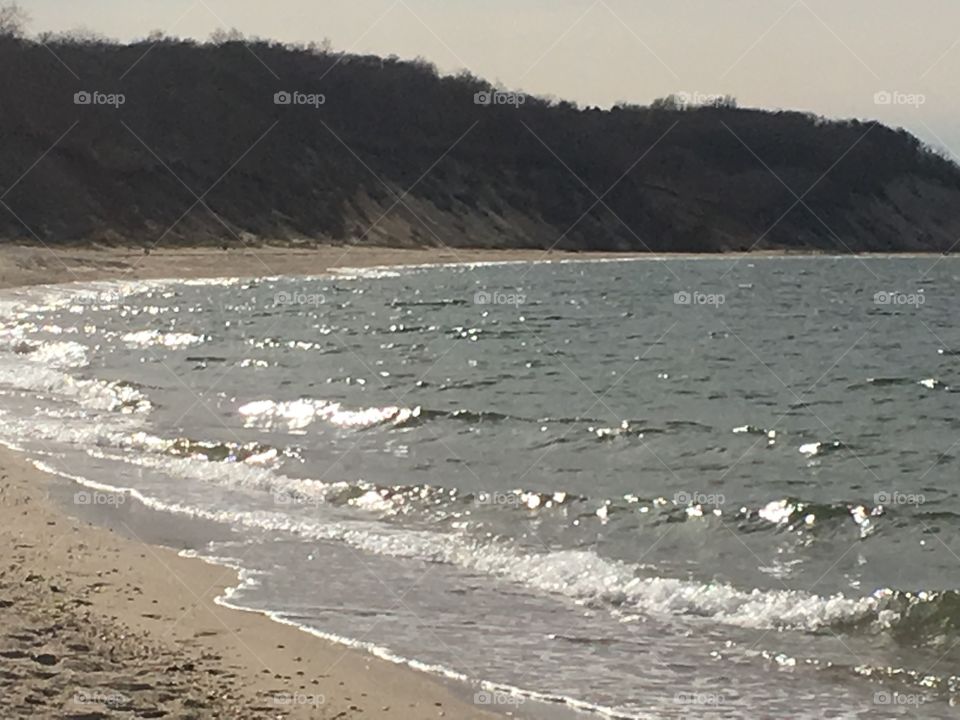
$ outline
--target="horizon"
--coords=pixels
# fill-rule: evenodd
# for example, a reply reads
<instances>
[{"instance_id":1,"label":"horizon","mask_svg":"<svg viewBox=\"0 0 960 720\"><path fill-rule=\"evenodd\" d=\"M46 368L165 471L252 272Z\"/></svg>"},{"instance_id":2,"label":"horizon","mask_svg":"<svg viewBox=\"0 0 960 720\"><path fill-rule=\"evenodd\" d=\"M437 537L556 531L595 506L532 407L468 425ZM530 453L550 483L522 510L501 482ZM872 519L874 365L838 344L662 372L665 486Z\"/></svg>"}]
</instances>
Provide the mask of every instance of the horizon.
<instances>
[{"instance_id":1,"label":"horizon","mask_svg":"<svg viewBox=\"0 0 960 720\"><path fill-rule=\"evenodd\" d=\"M162 9L143 0L131 0L121 9L102 0L79 0L66 9L52 0L19 2L30 17L27 36L83 30L123 43L141 40L156 29L175 37L207 42L214 31L237 29L248 39L257 37L289 44L330 41L333 52L429 61L444 76L467 70L486 81L529 95L606 109L621 103L643 105L672 94L698 101L729 94L744 108L808 112L833 119L875 120L896 128L901 127L960 162L960 129L954 121L957 100L947 85L960 71L960 41L949 18L960 20L960 9L945 0L929 0L927 14L911 11L890 0L854 0L842 7L831 7L821 0L797 0L763 4L746 0L719 9L699 0L680 5L657 0L640 9L615 0L575 3L562 0L549 8L537 0L518 0L511 15L504 0L493 0L482 10L460 3L443 6L431 0L369 0L360 6L334 0L322 11L301 0L279 0L266 9L246 0L170 0ZM634 74L621 72L625 64L643 73L639 87Z\"/></svg>"}]
</instances>

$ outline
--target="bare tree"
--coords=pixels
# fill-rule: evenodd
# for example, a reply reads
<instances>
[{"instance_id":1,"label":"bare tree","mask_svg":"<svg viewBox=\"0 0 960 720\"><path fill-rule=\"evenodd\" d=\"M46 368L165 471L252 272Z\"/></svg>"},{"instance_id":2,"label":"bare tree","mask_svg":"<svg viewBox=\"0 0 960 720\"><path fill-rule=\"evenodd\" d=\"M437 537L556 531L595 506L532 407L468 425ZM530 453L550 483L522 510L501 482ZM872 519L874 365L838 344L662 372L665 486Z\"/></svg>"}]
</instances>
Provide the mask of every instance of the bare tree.
<instances>
[{"instance_id":1,"label":"bare tree","mask_svg":"<svg viewBox=\"0 0 960 720\"><path fill-rule=\"evenodd\" d=\"M107 37L96 31L82 26L80 26L58 33L54 35L57 41L65 44L80 45L101 45L110 42Z\"/></svg>"},{"instance_id":2,"label":"bare tree","mask_svg":"<svg viewBox=\"0 0 960 720\"><path fill-rule=\"evenodd\" d=\"M218 28L210 34L210 43L216 45L220 45L232 42L244 42L245 38L244 34L236 28L230 28L228 31L222 28Z\"/></svg>"},{"instance_id":3,"label":"bare tree","mask_svg":"<svg viewBox=\"0 0 960 720\"><path fill-rule=\"evenodd\" d=\"M22 37L30 20L28 13L16 2L12 2L4 5L0 6L0 37Z\"/></svg>"},{"instance_id":4,"label":"bare tree","mask_svg":"<svg viewBox=\"0 0 960 720\"><path fill-rule=\"evenodd\" d=\"M682 98L676 94L671 94L669 95L655 100L650 104L651 109L658 110L678 111L686 109L686 103L683 98Z\"/></svg>"}]
</instances>

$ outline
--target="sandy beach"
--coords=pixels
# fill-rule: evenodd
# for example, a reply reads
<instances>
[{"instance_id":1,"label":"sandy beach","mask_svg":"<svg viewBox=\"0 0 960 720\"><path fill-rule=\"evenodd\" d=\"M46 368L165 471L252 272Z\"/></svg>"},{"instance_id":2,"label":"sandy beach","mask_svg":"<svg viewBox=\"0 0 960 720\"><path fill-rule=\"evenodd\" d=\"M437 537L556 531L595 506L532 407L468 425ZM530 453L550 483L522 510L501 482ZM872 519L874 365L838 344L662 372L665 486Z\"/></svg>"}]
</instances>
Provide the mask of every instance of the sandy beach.
<instances>
[{"instance_id":1,"label":"sandy beach","mask_svg":"<svg viewBox=\"0 0 960 720\"><path fill-rule=\"evenodd\" d=\"M335 268L504 261L537 261L592 257L587 253L548 252L543 250L470 250L439 248L404 249L345 246L324 246L307 249L268 246L230 249L163 249L145 253L143 249L80 247L15 247L0 248L0 288L27 285L86 281L221 277L256 277L282 275L318 275ZM607 258L633 255L604 253L596 256Z\"/></svg>"},{"instance_id":2,"label":"sandy beach","mask_svg":"<svg viewBox=\"0 0 960 720\"><path fill-rule=\"evenodd\" d=\"M98 527L70 516L49 496L52 479L14 452L0 448L0 543L7 550L0 574L0 682L5 700L3 717L62 717L91 719L119 717L345 718L374 717L408 719L493 717L466 696L433 677L318 638L255 613L233 610L214 603L238 579L234 571L179 556L174 550L142 543L129 525L121 532ZM247 251L159 251L146 255L136 250L12 248L0 251L0 286L124 278L197 277L324 273L328 268L442 262L545 259L543 252L459 252L326 248L303 250L259 248Z\"/></svg>"},{"instance_id":3,"label":"sandy beach","mask_svg":"<svg viewBox=\"0 0 960 720\"><path fill-rule=\"evenodd\" d=\"M45 474L16 452L0 447L0 541L8 553L0 569L0 682L5 701L3 717L97 718L379 718L409 719L502 717L475 703L470 688L328 641L257 613L231 609L216 601L241 581L234 570L183 556L177 550L196 546L175 527L149 532L155 513L143 507L99 518L69 500L76 489L70 481ZM320 275L336 268L474 262L607 259L619 256L512 251L411 250L332 247L297 249L267 246L247 249L166 249L146 254L140 249L32 247L0 249L0 287L9 289L36 284L135 279ZM513 716L531 717L536 708L511 706Z\"/></svg>"}]
</instances>

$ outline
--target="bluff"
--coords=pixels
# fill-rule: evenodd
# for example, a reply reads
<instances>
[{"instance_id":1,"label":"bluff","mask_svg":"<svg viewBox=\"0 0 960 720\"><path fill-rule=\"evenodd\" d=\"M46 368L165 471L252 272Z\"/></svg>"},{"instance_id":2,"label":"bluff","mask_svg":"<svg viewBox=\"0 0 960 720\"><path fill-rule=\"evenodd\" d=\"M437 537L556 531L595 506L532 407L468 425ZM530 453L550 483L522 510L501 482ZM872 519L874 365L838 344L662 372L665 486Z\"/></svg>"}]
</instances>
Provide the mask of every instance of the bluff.
<instances>
[{"instance_id":1,"label":"bluff","mask_svg":"<svg viewBox=\"0 0 960 720\"><path fill-rule=\"evenodd\" d=\"M829 120L803 113L739 109L728 101L694 109L672 101L602 110L498 91L472 75L441 76L426 62L338 54L319 48L232 40L203 44L160 37L130 44L63 38L40 41L0 37L0 201L0 239L19 243L236 244L260 240L418 246L495 247L716 252L753 249L848 251L947 251L960 239L960 168L907 133L875 122Z\"/></svg>"}]
</instances>

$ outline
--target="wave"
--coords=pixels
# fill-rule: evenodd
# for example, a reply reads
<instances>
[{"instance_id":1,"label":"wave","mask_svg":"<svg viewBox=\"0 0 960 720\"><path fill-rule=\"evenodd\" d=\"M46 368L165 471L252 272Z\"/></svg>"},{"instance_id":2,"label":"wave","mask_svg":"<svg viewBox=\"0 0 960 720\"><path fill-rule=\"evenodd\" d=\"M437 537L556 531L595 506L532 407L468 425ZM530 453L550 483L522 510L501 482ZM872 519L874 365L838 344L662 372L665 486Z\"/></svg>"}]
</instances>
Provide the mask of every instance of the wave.
<instances>
[{"instance_id":1,"label":"wave","mask_svg":"<svg viewBox=\"0 0 960 720\"><path fill-rule=\"evenodd\" d=\"M124 381L107 381L79 378L56 369L42 365L0 363L0 384L16 390L67 398L86 408L102 411L132 413L148 412L151 407L149 399L135 384Z\"/></svg>"},{"instance_id":2,"label":"wave","mask_svg":"<svg viewBox=\"0 0 960 720\"><path fill-rule=\"evenodd\" d=\"M41 343L33 343L21 340L11 347L8 348L21 359L47 367L60 370L85 367L89 364L87 347L79 343L68 341L61 341Z\"/></svg>"},{"instance_id":3,"label":"wave","mask_svg":"<svg viewBox=\"0 0 960 720\"><path fill-rule=\"evenodd\" d=\"M887 631L898 643L920 647L932 644L942 645L947 638L960 640L960 591L952 590L924 591L908 591L889 589L881 589L872 594L877 601L877 608L874 614L853 623L839 622L834 629L850 632L870 632Z\"/></svg>"},{"instance_id":4,"label":"wave","mask_svg":"<svg viewBox=\"0 0 960 720\"><path fill-rule=\"evenodd\" d=\"M238 573L239 585L226 588L223 594L213 600L216 604L236 610L261 614L280 624L287 625L332 643L365 652L392 663L472 686L496 698L498 704L506 706L518 705L527 700L553 704L561 704L582 712L591 713L614 720L639 720L643 716L618 709L584 701L567 695L550 694L472 677L443 665L427 663L397 653L385 646L324 631L312 625L310 618L247 605L242 601L243 590L258 584L257 574L244 569L236 559L200 553L193 550L181 550L179 556L189 558L198 559L209 564L231 568Z\"/></svg>"},{"instance_id":5,"label":"wave","mask_svg":"<svg viewBox=\"0 0 960 720\"><path fill-rule=\"evenodd\" d=\"M174 349L202 343L206 340L206 336L179 332L164 332L156 330L143 330L125 333L120 339L125 343L134 347L145 348L159 345Z\"/></svg>"},{"instance_id":6,"label":"wave","mask_svg":"<svg viewBox=\"0 0 960 720\"><path fill-rule=\"evenodd\" d=\"M306 398L290 401L256 400L244 404L238 410L246 426L267 430L279 427L294 431L304 430L318 420L346 429L365 429L381 426L400 428L410 427L433 420L446 419L473 424L510 421L534 423L543 421L489 411L475 411L467 409L445 410L432 410L417 406L411 407L389 406L352 409L344 407L340 402Z\"/></svg>"},{"instance_id":7,"label":"wave","mask_svg":"<svg viewBox=\"0 0 960 720\"><path fill-rule=\"evenodd\" d=\"M262 400L249 402L241 406L238 411L243 418L246 427L254 427L265 430L281 427L289 431L302 431L318 419L343 428L363 429L385 424L401 425L411 419L419 416L422 410L418 407L406 408L397 406L373 407L356 410L345 409L340 402L306 399L291 401L282 401Z\"/></svg>"},{"instance_id":8,"label":"wave","mask_svg":"<svg viewBox=\"0 0 960 720\"><path fill-rule=\"evenodd\" d=\"M863 597L822 596L799 590L742 590L727 584L663 577L643 577L635 565L600 557L590 550L566 550L540 554L525 554L502 544L480 544L463 538L425 531L372 529L337 523L325 527L311 521L295 522L266 515L242 513L241 523L271 529L284 529L310 539L341 540L363 551L450 564L474 572L498 576L533 589L631 613L688 617L753 629L791 630L820 633L888 633L899 642L919 646L944 637L960 637L960 591L912 592L883 588ZM210 513L207 518L223 520L223 513Z\"/></svg>"},{"instance_id":9,"label":"wave","mask_svg":"<svg viewBox=\"0 0 960 720\"><path fill-rule=\"evenodd\" d=\"M420 406L406 407L395 405L347 408L341 402L304 397L296 400L280 401L265 399L249 401L240 406L237 411L243 418L245 427L268 431L278 429L294 432L302 432L319 420L343 429L364 430L380 426L396 428L411 428L431 421L446 420L471 424L513 422L538 426L583 424L587 433L599 440L634 437L641 438L647 435L689 431L704 432L712 430L709 425L687 420L667 420L660 426L648 424L640 420L623 420L619 427L602 427L601 421L586 417L552 417L534 418L491 411L462 408L451 410L430 409ZM546 443L564 442L566 436ZM772 430L769 434L771 439L777 436Z\"/></svg>"},{"instance_id":10,"label":"wave","mask_svg":"<svg viewBox=\"0 0 960 720\"><path fill-rule=\"evenodd\" d=\"M918 379L906 377L876 377L867 379L865 383L856 383L848 387L851 389L863 389L873 387L886 387L918 385L930 390L942 390L951 391L950 387L939 379L931 377Z\"/></svg>"},{"instance_id":11,"label":"wave","mask_svg":"<svg viewBox=\"0 0 960 720\"><path fill-rule=\"evenodd\" d=\"M289 534L311 540L337 541L374 554L448 564L472 572L499 577L534 590L567 597L578 602L599 605L618 612L691 617L747 628L808 631L890 631L897 638L931 637L942 632L955 632L960 622L960 594L955 592L915 593L883 589L864 597L822 596L799 590L739 589L728 584L644 575L643 569L631 563L605 558L590 550L563 550L532 554L504 541L482 541L464 534L404 528L372 521L338 520L316 517L300 517L281 511L201 508L182 503L166 502L129 487L119 487L58 473L99 490L130 494L151 508L253 530ZM284 478L261 468L243 467L242 477L236 476L237 465L203 462L212 472L206 479L261 490L293 492L295 485L305 495L327 494L336 485ZM197 464L196 459L179 459L177 469L191 475L187 463ZM155 462L141 458L136 464L156 466ZM48 473L58 471L40 464Z\"/></svg>"},{"instance_id":12,"label":"wave","mask_svg":"<svg viewBox=\"0 0 960 720\"><path fill-rule=\"evenodd\" d=\"M832 441L820 441L808 443L801 445L798 450L800 453L809 456L819 456L835 452L844 449L849 449L848 445L838 440Z\"/></svg>"},{"instance_id":13,"label":"wave","mask_svg":"<svg viewBox=\"0 0 960 720\"><path fill-rule=\"evenodd\" d=\"M127 299L159 289L175 281L149 280L117 281L89 281L50 285L41 285L10 289L3 292L0 296L0 315L11 316L65 309L80 315L86 309L114 309L123 304Z\"/></svg>"},{"instance_id":14,"label":"wave","mask_svg":"<svg viewBox=\"0 0 960 720\"><path fill-rule=\"evenodd\" d=\"M30 419L3 413L0 434L8 439L29 438L80 448L89 455L153 468L169 475L228 488L260 492L261 498L290 510L322 504L358 510L380 520L399 517L459 526L468 517L472 525L493 527L548 521L551 527L574 518L613 523L618 532L670 523L687 522L703 526L704 532L733 530L738 533L795 534L799 543L849 536L851 531L866 539L883 526L894 526L922 511L916 507L885 503L879 493L871 499L876 504L855 501L827 504L786 497L763 503L737 503L720 495L706 495L690 488L667 497L642 497L632 494L608 497L578 494L559 487L552 489L508 488L464 489L430 484L381 484L365 481L319 480L286 476L279 471L286 460L301 461L298 448L257 442L212 441L188 437L164 438L142 431L131 415L102 416L98 421L53 408ZM421 421L428 413L390 411L362 416L368 424L385 423L397 426ZM116 389L94 385L94 390L105 392L104 405L113 409L117 404ZM280 417L298 419L302 410L279 404ZM945 523L959 518L947 510L938 510ZM469 421L483 420L484 414L469 414ZM307 404L305 412L312 419L315 407ZM279 407L271 404L264 406L272 412Z\"/></svg>"}]
</instances>

